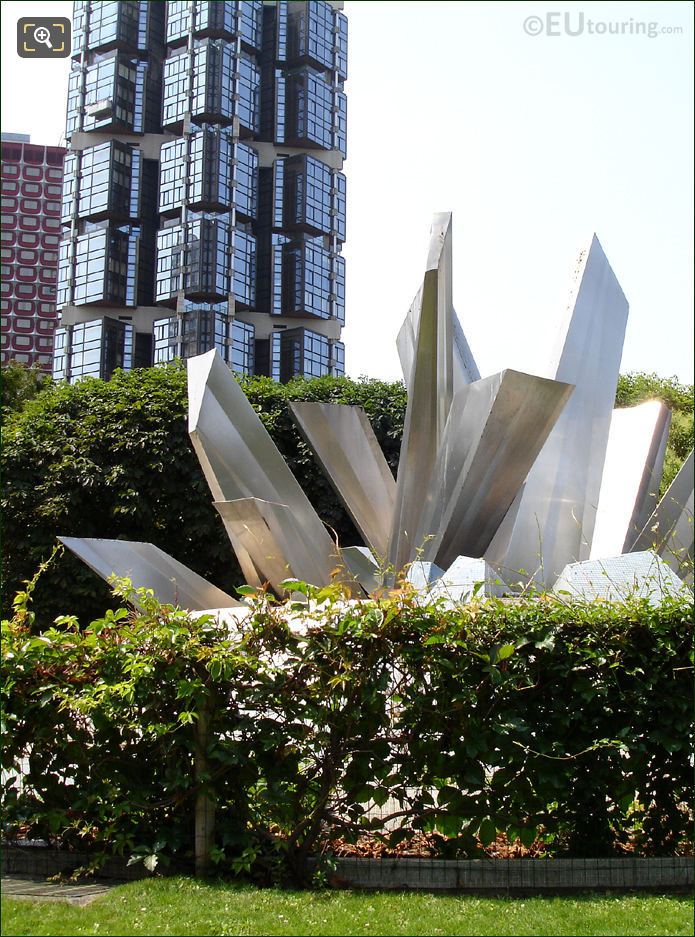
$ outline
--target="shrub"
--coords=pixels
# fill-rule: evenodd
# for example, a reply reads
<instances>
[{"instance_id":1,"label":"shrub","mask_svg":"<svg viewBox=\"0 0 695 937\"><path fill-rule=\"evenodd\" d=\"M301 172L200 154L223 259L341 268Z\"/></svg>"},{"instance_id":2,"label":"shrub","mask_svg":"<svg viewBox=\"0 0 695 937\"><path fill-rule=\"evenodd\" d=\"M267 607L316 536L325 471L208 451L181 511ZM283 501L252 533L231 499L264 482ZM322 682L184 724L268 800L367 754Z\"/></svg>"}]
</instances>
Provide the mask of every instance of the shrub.
<instances>
[{"instance_id":1,"label":"shrub","mask_svg":"<svg viewBox=\"0 0 695 937\"><path fill-rule=\"evenodd\" d=\"M3 755L6 834L45 838L63 847L91 847L98 852L146 857L152 868L158 860L197 854L199 872L216 862L221 869L250 872L265 879L306 882L309 855L370 834L393 848L416 834L429 834L431 848L443 856L475 856L502 831L510 840L538 844L548 855L608 855L627 849L643 855L668 855L681 851L691 835L692 752L692 603L670 599L656 609L639 599L622 604L564 602L556 597L474 601L454 609L422 604L409 588L363 603L344 603L337 586L318 590L296 582L293 588L308 595L309 605L282 603L247 588L252 612L237 629L160 604L142 589L137 594L143 612L111 611L81 630L74 617L64 617L40 636L32 634L27 602L35 584L16 600L14 619L3 623ZM119 584L118 597L133 599L127 583ZM25 766L22 786L12 777Z\"/></svg>"},{"instance_id":2,"label":"shrub","mask_svg":"<svg viewBox=\"0 0 695 937\"><path fill-rule=\"evenodd\" d=\"M0 372L1 389L0 406L3 420L9 418L13 413L21 411L28 400L36 396L39 391L51 385L52 379L50 375L36 366L27 367L12 360Z\"/></svg>"}]
</instances>

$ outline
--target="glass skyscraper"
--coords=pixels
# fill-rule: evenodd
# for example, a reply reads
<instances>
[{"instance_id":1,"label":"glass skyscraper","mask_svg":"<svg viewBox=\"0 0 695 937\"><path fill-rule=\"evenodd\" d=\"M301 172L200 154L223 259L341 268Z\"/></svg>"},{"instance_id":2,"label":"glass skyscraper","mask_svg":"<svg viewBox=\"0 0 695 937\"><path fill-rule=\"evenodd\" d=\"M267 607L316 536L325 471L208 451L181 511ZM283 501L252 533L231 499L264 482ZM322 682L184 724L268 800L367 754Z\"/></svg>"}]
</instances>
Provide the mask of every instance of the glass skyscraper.
<instances>
[{"instance_id":1,"label":"glass skyscraper","mask_svg":"<svg viewBox=\"0 0 695 937\"><path fill-rule=\"evenodd\" d=\"M345 178L341 170L346 151L347 22L339 3L322 0L168 0L79 0L74 3L72 68L69 85L66 132L69 150L65 160L57 303L62 319L56 334L55 377L73 381L86 374L108 378L114 368L158 364L217 348L232 369L287 380L296 375L343 374L345 352L339 336L344 323L345 273L341 250L345 237Z\"/></svg>"}]
</instances>

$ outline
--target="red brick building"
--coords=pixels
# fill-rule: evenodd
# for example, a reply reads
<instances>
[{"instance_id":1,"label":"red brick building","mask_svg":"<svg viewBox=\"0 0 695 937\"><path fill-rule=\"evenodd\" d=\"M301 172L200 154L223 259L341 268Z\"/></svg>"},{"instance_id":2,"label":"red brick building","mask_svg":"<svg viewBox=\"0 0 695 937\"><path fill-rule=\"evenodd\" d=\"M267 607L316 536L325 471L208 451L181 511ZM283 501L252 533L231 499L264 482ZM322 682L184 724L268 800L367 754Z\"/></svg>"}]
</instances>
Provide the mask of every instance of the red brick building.
<instances>
[{"instance_id":1,"label":"red brick building","mask_svg":"<svg viewBox=\"0 0 695 937\"><path fill-rule=\"evenodd\" d=\"M31 144L28 137L16 134L2 134L2 157L1 180L2 193L0 309L1 313L1 362L4 367L13 359L25 365L36 365L50 373L52 365L54 334L57 322L56 287L60 225L64 148Z\"/></svg>"}]
</instances>

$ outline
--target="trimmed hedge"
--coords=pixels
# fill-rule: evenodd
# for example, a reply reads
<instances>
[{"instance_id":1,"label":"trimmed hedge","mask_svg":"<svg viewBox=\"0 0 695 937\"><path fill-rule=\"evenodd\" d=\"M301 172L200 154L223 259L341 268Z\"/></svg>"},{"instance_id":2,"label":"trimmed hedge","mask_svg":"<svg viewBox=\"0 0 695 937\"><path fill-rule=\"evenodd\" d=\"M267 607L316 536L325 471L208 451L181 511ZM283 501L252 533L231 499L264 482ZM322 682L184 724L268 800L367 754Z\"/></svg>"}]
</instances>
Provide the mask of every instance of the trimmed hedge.
<instances>
[{"instance_id":1,"label":"trimmed hedge","mask_svg":"<svg viewBox=\"0 0 695 937\"><path fill-rule=\"evenodd\" d=\"M336 586L318 590L297 582L310 606L279 602L246 588L253 613L237 632L209 618L194 619L139 592L143 612L111 611L82 630L72 616L40 635L33 634L28 591L17 598L14 620L3 623L3 770L25 772L22 788L10 776L4 787L6 834L45 838L56 845L140 857L150 864L196 853L198 868L250 872L264 879L306 882L308 856L371 834L394 850L414 835L427 835L429 849L447 858L475 856L499 834L551 856L672 855L690 847L692 827L692 603L671 599L656 609L639 599L619 605L567 602L557 597L475 601L454 609L422 604L408 586L386 598L345 604ZM303 617L307 631L291 631L288 621ZM120 596L133 598L126 583L120 583Z\"/></svg>"}]
</instances>

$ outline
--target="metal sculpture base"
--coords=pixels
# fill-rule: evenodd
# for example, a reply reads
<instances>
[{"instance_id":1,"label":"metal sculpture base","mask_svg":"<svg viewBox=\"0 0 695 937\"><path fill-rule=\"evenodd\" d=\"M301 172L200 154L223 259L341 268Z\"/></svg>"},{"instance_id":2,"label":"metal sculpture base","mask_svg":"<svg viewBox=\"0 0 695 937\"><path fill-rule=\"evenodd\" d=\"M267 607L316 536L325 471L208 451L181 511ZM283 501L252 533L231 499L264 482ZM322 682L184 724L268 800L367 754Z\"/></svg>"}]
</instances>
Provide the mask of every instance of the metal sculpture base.
<instances>
[{"instance_id":1,"label":"metal sculpture base","mask_svg":"<svg viewBox=\"0 0 695 937\"><path fill-rule=\"evenodd\" d=\"M652 551L627 553L619 556L570 564L564 569L551 590L558 595L565 593L574 598L590 601L597 600L621 602L631 598L645 599L653 606L659 605L666 597L689 596L693 595L686 585L658 555Z\"/></svg>"}]
</instances>

